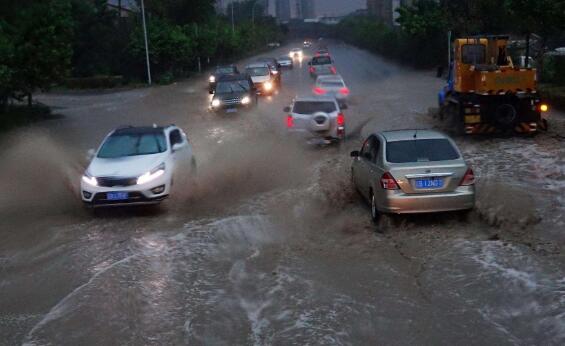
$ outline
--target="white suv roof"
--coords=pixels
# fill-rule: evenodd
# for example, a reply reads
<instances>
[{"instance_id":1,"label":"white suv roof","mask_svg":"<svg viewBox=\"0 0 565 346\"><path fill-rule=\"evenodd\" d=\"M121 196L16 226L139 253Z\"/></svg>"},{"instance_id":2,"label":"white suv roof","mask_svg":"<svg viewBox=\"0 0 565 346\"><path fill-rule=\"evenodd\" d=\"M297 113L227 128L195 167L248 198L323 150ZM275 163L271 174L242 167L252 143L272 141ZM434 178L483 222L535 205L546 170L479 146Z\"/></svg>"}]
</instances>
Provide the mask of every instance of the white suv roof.
<instances>
[{"instance_id":1,"label":"white suv roof","mask_svg":"<svg viewBox=\"0 0 565 346\"><path fill-rule=\"evenodd\" d=\"M317 81L337 81L344 82L343 77L342 79L341 75L321 75L317 77Z\"/></svg>"},{"instance_id":2,"label":"white suv roof","mask_svg":"<svg viewBox=\"0 0 565 346\"><path fill-rule=\"evenodd\" d=\"M294 98L294 102L333 102L337 103L336 99L332 97L326 96L302 96Z\"/></svg>"}]
</instances>

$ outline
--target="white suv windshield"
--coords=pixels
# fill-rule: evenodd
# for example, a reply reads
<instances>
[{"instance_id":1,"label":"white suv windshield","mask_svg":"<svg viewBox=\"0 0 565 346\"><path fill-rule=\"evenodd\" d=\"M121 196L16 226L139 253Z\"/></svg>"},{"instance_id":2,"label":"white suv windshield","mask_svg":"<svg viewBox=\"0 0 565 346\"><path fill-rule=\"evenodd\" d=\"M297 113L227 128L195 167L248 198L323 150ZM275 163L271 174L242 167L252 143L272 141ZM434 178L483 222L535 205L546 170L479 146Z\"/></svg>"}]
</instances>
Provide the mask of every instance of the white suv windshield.
<instances>
[{"instance_id":1,"label":"white suv windshield","mask_svg":"<svg viewBox=\"0 0 565 346\"><path fill-rule=\"evenodd\" d=\"M98 154L98 158L115 158L140 155L146 155L160 153L164 152L167 147L165 135L161 133L127 133L123 134L114 134L107 138L100 150Z\"/></svg>"},{"instance_id":2,"label":"white suv windshield","mask_svg":"<svg viewBox=\"0 0 565 346\"><path fill-rule=\"evenodd\" d=\"M256 68L247 68L246 71L250 76L264 76L269 75L270 72L268 68L266 67L258 67Z\"/></svg>"}]
</instances>

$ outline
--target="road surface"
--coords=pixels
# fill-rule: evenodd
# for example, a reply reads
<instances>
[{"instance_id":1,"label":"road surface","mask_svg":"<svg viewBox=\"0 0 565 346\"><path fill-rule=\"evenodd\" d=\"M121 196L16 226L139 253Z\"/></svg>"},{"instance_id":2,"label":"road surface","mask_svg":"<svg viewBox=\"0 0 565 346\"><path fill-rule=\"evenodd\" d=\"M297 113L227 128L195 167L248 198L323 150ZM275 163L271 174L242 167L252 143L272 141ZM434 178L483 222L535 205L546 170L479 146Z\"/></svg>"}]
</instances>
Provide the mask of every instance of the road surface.
<instances>
[{"instance_id":1,"label":"road surface","mask_svg":"<svg viewBox=\"0 0 565 346\"><path fill-rule=\"evenodd\" d=\"M428 344L564 345L565 341L565 273L563 252L565 241L565 115L553 111L552 130L532 138L514 137L498 138L456 137L478 178L478 207L467 220L453 213L400 218L385 235L376 233L367 207L349 184L349 151L358 147L362 137L375 130L410 128L442 128L430 111L442 82L431 73L405 69L350 46L332 42L329 46L337 66L351 90L352 102L346 113L348 138L345 148L310 148L286 138L284 108L296 94L310 93L311 83L305 63L283 74L283 88L278 95L260 100L259 108L251 112L226 115L209 113L206 76L173 85L108 93L45 94L39 98L65 117L12 133L0 139L0 240L0 345L276 345L299 344L331 345ZM82 209L76 192L87 149L96 147L109 130L124 124L143 125L175 123L185 129L195 148L199 167L198 186L184 189L159 209L113 210L94 215ZM288 45L268 54L276 56L287 52Z\"/></svg>"}]
</instances>

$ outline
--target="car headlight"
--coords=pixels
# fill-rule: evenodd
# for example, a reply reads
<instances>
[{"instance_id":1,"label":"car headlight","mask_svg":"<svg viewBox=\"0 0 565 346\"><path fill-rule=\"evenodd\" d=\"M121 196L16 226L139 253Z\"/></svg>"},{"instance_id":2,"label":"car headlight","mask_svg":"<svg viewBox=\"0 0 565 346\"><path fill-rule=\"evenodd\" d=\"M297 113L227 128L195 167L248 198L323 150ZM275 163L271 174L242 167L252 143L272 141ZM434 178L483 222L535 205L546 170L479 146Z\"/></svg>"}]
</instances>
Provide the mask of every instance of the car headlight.
<instances>
[{"instance_id":1,"label":"car headlight","mask_svg":"<svg viewBox=\"0 0 565 346\"><path fill-rule=\"evenodd\" d=\"M82 177L82 181L92 186L98 186L98 183L96 178L88 175L89 174L84 174Z\"/></svg>"},{"instance_id":2,"label":"car headlight","mask_svg":"<svg viewBox=\"0 0 565 346\"><path fill-rule=\"evenodd\" d=\"M263 84L263 88L267 91L271 90L273 87L272 83L270 82L266 82Z\"/></svg>"},{"instance_id":3,"label":"car headlight","mask_svg":"<svg viewBox=\"0 0 565 346\"><path fill-rule=\"evenodd\" d=\"M211 103L212 107L219 107L221 105L221 101L218 99L213 99Z\"/></svg>"},{"instance_id":4,"label":"car headlight","mask_svg":"<svg viewBox=\"0 0 565 346\"><path fill-rule=\"evenodd\" d=\"M163 163L151 171L146 173L142 175L137 178L137 185L141 185L147 183L156 179L161 176L165 173L165 164Z\"/></svg>"},{"instance_id":5,"label":"car headlight","mask_svg":"<svg viewBox=\"0 0 565 346\"><path fill-rule=\"evenodd\" d=\"M251 101L250 97L246 96L244 96L241 100L241 104L246 105L250 103Z\"/></svg>"},{"instance_id":6,"label":"car headlight","mask_svg":"<svg viewBox=\"0 0 565 346\"><path fill-rule=\"evenodd\" d=\"M213 75L209 77L209 82L214 83L216 80L215 75L214 77Z\"/></svg>"},{"instance_id":7,"label":"car headlight","mask_svg":"<svg viewBox=\"0 0 565 346\"><path fill-rule=\"evenodd\" d=\"M273 70L272 73L273 75L277 75L279 72L277 70Z\"/></svg>"},{"instance_id":8,"label":"car headlight","mask_svg":"<svg viewBox=\"0 0 565 346\"><path fill-rule=\"evenodd\" d=\"M294 55L294 53L292 52L291 53L290 51L289 56L291 59Z\"/></svg>"}]
</instances>

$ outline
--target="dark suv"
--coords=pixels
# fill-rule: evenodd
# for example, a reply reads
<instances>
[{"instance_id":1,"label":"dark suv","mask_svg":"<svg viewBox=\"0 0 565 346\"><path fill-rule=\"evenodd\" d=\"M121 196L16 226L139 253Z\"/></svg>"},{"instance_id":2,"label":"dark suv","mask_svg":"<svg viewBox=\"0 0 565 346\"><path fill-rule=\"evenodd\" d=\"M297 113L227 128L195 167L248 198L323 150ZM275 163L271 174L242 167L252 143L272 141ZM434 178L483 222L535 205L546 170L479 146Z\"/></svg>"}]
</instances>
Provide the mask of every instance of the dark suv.
<instances>
[{"instance_id":1,"label":"dark suv","mask_svg":"<svg viewBox=\"0 0 565 346\"><path fill-rule=\"evenodd\" d=\"M255 88L250 76L246 74L239 74L237 75L227 75L220 78L217 82L215 93L210 105L210 110L218 112L216 111L224 110L229 113L233 112L237 112L238 109L247 109L256 106L258 102L257 90Z\"/></svg>"},{"instance_id":2,"label":"dark suv","mask_svg":"<svg viewBox=\"0 0 565 346\"><path fill-rule=\"evenodd\" d=\"M226 65L224 66L217 66L213 73L212 74L209 78L209 93L212 94L216 91L215 90L218 80L227 75L236 75L240 73L235 65Z\"/></svg>"}]
</instances>

